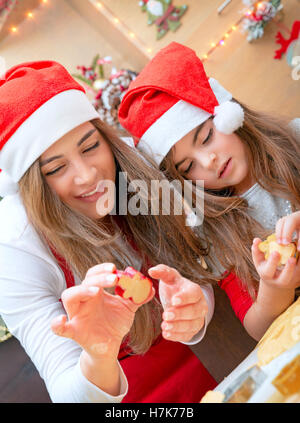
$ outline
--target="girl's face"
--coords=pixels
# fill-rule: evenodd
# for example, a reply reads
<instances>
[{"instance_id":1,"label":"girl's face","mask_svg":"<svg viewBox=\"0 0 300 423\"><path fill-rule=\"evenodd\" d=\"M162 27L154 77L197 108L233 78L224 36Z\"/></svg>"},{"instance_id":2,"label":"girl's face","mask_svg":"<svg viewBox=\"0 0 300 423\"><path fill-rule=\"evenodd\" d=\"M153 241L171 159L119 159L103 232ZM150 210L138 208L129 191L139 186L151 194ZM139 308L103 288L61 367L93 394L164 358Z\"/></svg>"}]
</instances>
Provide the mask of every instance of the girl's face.
<instances>
[{"instance_id":1,"label":"girl's face","mask_svg":"<svg viewBox=\"0 0 300 423\"><path fill-rule=\"evenodd\" d=\"M240 194L252 186L253 182L250 177L249 167L246 153L245 146L237 135L233 133L228 135L218 132L214 126L212 119L209 119L186 135L173 147L173 157L175 165L180 174L186 178L194 181L199 180L203 180L206 189L220 190L227 187L233 187L236 194Z\"/></svg>"},{"instance_id":2,"label":"girl's face","mask_svg":"<svg viewBox=\"0 0 300 423\"><path fill-rule=\"evenodd\" d=\"M41 170L52 190L55 191L62 201L71 208L90 218L96 220L103 216L99 216L96 209L97 200L103 195L103 192L95 192L99 183L104 180L109 180L115 183L115 177L116 169L114 156L109 146L91 122L85 122L69 132L48 148L40 157L40 164Z\"/></svg>"}]
</instances>

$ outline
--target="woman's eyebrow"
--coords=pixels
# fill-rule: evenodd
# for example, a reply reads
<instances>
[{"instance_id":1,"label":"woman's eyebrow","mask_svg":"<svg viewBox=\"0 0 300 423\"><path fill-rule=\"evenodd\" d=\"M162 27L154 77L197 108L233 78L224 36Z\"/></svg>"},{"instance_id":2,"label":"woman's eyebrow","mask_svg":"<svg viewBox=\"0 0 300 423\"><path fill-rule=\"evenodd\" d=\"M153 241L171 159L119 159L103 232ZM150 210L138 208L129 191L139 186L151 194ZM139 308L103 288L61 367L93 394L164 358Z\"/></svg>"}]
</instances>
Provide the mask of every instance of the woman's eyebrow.
<instances>
[{"instance_id":1,"label":"woman's eyebrow","mask_svg":"<svg viewBox=\"0 0 300 423\"><path fill-rule=\"evenodd\" d=\"M77 146L79 146L87 139L96 131L96 128L89 130L79 141L78 140ZM64 156L60 155L56 155L58 156L53 156L45 160L40 162L40 165L41 167L50 162L59 158L61 158Z\"/></svg>"},{"instance_id":2,"label":"woman's eyebrow","mask_svg":"<svg viewBox=\"0 0 300 423\"><path fill-rule=\"evenodd\" d=\"M88 138L96 131L96 128L92 129L88 132L81 138L77 144L77 146L79 146Z\"/></svg>"}]
</instances>

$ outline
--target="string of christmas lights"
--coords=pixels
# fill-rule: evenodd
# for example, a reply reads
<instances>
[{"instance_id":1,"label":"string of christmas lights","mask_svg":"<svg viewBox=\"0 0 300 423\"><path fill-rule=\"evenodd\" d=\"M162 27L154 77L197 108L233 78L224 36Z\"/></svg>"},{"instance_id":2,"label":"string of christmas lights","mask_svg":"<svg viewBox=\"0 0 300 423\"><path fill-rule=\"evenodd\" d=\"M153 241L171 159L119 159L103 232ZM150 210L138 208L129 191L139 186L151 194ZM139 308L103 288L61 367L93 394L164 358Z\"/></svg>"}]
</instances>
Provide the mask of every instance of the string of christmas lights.
<instances>
[{"instance_id":1,"label":"string of christmas lights","mask_svg":"<svg viewBox=\"0 0 300 423\"><path fill-rule=\"evenodd\" d=\"M105 5L101 2L96 0L90 0L93 5L111 22L122 32L124 36L130 40L130 42L134 43L139 49L143 51L148 58L151 59L151 54L153 51L153 49L147 45L122 21Z\"/></svg>"},{"instance_id":2,"label":"string of christmas lights","mask_svg":"<svg viewBox=\"0 0 300 423\"><path fill-rule=\"evenodd\" d=\"M150 59L152 58L153 48L148 46L122 21L105 5L101 1L95 0L89 0L99 12L100 10L102 14L122 32L125 37L126 37L140 49ZM218 41L210 43L210 48L201 58L204 63L209 57L217 48L225 46L229 37L237 30L240 24L252 14L252 10L248 8L243 14L225 33ZM34 19L34 14L31 10L26 13L26 19ZM18 27L13 25L10 29L11 33L18 33ZM259 1L252 6L259 9L263 3ZM43 5L49 3L49 0L40 0ZM274 20L279 26L280 24Z\"/></svg>"},{"instance_id":3,"label":"string of christmas lights","mask_svg":"<svg viewBox=\"0 0 300 423\"><path fill-rule=\"evenodd\" d=\"M259 1L257 2L253 2L252 7L252 11L250 8L248 9L244 12L242 17L227 31L225 33L217 42L213 42L210 44L211 48L206 52L208 53L203 54L201 59L203 62L207 60L210 55L219 47L222 47L226 45L226 39L228 39L231 34L238 29L238 27L244 20L249 19L249 17L253 14L253 10L256 10L263 9L265 6L263 1ZM279 26L284 26L281 24L273 18L273 21ZM289 31L285 26L284 28L285 30L289 32Z\"/></svg>"},{"instance_id":4,"label":"string of christmas lights","mask_svg":"<svg viewBox=\"0 0 300 423\"><path fill-rule=\"evenodd\" d=\"M96 7L96 9L100 11L111 22L121 30L126 37L133 43L137 45L138 48L143 50L146 56L151 60L151 54L153 49L145 44L130 28L115 15L113 13L109 8L99 1L95 0L90 0L92 4ZM19 29L17 25L12 25L10 28L10 32L13 34L17 34ZM32 11L28 11L25 15L27 19L32 19L36 16ZM49 0L40 0L43 5L49 3Z\"/></svg>"},{"instance_id":5,"label":"string of christmas lights","mask_svg":"<svg viewBox=\"0 0 300 423\"><path fill-rule=\"evenodd\" d=\"M210 45L211 47L206 53L202 55L202 60L203 62L207 60L210 54L211 55L218 47L222 47L226 45L225 41L229 38L231 34L237 30L239 26L243 21L245 19L249 16L250 16L252 12L249 8L240 19L226 31L224 35L216 42L212 42ZM255 6L259 7L260 3L259 1Z\"/></svg>"},{"instance_id":6,"label":"string of christmas lights","mask_svg":"<svg viewBox=\"0 0 300 423\"><path fill-rule=\"evenodd\" d=\"M35 15L32 11L28 11L25 15L27 19L33 19ZM10 27L10 32L14 34L18 33L18 27L15 25L14 25ZM42 4L47 4L48 2L48 0L40 0Z\"/></svg>"},{"instance_id":7,"label":"string of christmas lights","mask_svg":"<svg viewBox=\"0 0 300 423\"><path fill-rule=\"evenodd\" d=\"M225 46L226 44L225 42L233 32L237 30L240 23L244 20L244 16L243 16L233 25L231 27L221 38L218 42L213 42L211 43L211 47L207 52L206 54L202 55L202 61L206 61L208 58L208 56L212 54L217 48L221 46Z\"/></svg>"},{"instance_id":8,"label":"string of christmas lights","mask_svg":"<svg viewBox=\"0 0 300 423\"><path fill-rule=\"evenodd\" d=\"M130 42L136 44L138 48L142 50L149 59L151 59L151 54L153 51L153 49L145 44L130 28L115 15L113 13L108 7L99 1L95 0L90 0L94 7L99 11L111 22L130 40ZM10 27L11 33L16 34L18 31L18 26L14 25ZM28 11L26 14L27 19L34 19L34 14L32 11ZM44 4L49 3L49 0L40 0Z\"/></svg>"},{"instance_id":9,"label":"string of christmas lights","mask_svg":"<svg viewBox=\"0 0 300 423\"><path fill-rule=\"evenodd\" d=\"M138 47L144 51L151 60L151 54L154 50L150 47L145 45L142 40L140 40L136 34L132 32L132 30L123 22L117 17L113 13L108 7L99 1L95 0L91 0L95 7L103 13L114 25L118 26L125 36L133 41L134 40ZM232 32L236 31L239 25L251 12L251 10L247 11L245 16L243 16L233 25L231 27L217 43L211 43L211 47L207 53L202 56L202 61L207 60L209 55L219 46L225 46L225 40L228 39Z\"/></svg>"}]
</instances>

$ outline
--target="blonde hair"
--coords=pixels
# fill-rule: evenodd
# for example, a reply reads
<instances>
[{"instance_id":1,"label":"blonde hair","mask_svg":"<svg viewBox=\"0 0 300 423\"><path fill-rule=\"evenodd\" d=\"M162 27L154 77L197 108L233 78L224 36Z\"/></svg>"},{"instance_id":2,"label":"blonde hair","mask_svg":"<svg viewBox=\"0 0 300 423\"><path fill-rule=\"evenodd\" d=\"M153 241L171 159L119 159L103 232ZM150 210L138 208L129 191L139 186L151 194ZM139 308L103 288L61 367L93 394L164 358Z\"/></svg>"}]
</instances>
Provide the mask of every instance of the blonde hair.
<instances>
[{"instance_id":1,"label":"blonde hair","mask_svg":"<svg viewBox=\"0 0 300 423\"><path fill-rule=\"evenodd\" d=\"M88 269L102 262L114 262L119 269L133 264L120 243L121 239L132 240L143 263L148 266L163 263L175 268L184 276L199 284L215 282L215 278L198 263L199 255L206 255L206 250L202 248L199 238L185 225L185 215L179 215L141 215L134 216L129 213L125 216L118 216L108 215L110 222L110 226L104 225L100 220L96 222L72 209L62 202L56 193L51 190L40 169L38 159L24 175L19 184L21 197L29 220L41 238L48 245L54 246L57 253L65 259L70 269L74 272L83 280ZM151 180L161 180L166 178L154 165L150 158L142 155L122 141L114 130L99 120L92 120L93 124L108 143L114 155L118 172L126 172L128 184L135 179L145 181L150 194ZM147 351L160 332L162 307L156 299L139 308L128 337L129 345L135 353L143 353ZM151 195L145 198L141 195L141 201L151 202ZM171 212L173 202L171 197ZM150 161L147 165L145 160Z\"/></svg>"},{"instance_id":2,"label":"blonde hair","mask_svg":"<svg viewBox=\"0 0 300 423\"><path fill-rule=\"evenodd\" d=\"M299 183L300 169L300 146L285 119L272 116L252 110L245 105L238 102L244 108L245 118L243 126L235 131L246 147L251 175L258 184L272 194L286 199L291 202L293 210L300 205L300 187ZM234 195L233 188L220 191L205 190L204 201L204 222L202 227L206 244L213 246L215 257L211 258L215 265L218 261L227 270L234 271L248 290L251 296L255 299L255 291L257 287L259 278L253 263L251 252L251 247L254 237L264 238L272 232L265 229L248 214L248 206L247 201ZM162 163L160 168L170 180L183 178L176 169L172 149Z\"/></svg>"}]
</instances>

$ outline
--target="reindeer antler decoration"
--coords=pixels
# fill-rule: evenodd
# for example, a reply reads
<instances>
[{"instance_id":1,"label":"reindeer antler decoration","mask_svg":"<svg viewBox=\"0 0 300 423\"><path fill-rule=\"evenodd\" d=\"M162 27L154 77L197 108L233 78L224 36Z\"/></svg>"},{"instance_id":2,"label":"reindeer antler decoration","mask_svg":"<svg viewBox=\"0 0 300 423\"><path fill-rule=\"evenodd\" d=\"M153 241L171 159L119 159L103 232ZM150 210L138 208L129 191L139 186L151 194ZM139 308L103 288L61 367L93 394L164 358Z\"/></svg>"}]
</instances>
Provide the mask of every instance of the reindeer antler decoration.
<instances>
[{"instance_id":1,"label":"reindeer antler decoration","mask_svg":"<svg viewBox=\"0 0 300 423\"><path fill-rule=\"evenodd\" d=\"M274 59L281 59L282 55L282 54L286 53L287 50L292 41L298 38L300 33L300 21L295 21L294 23L291 31L290 38L286 40L279 31L276 35L276 43L281 44L281 48L275 51L275 54Z\"/></svg>"}]
</instances>

